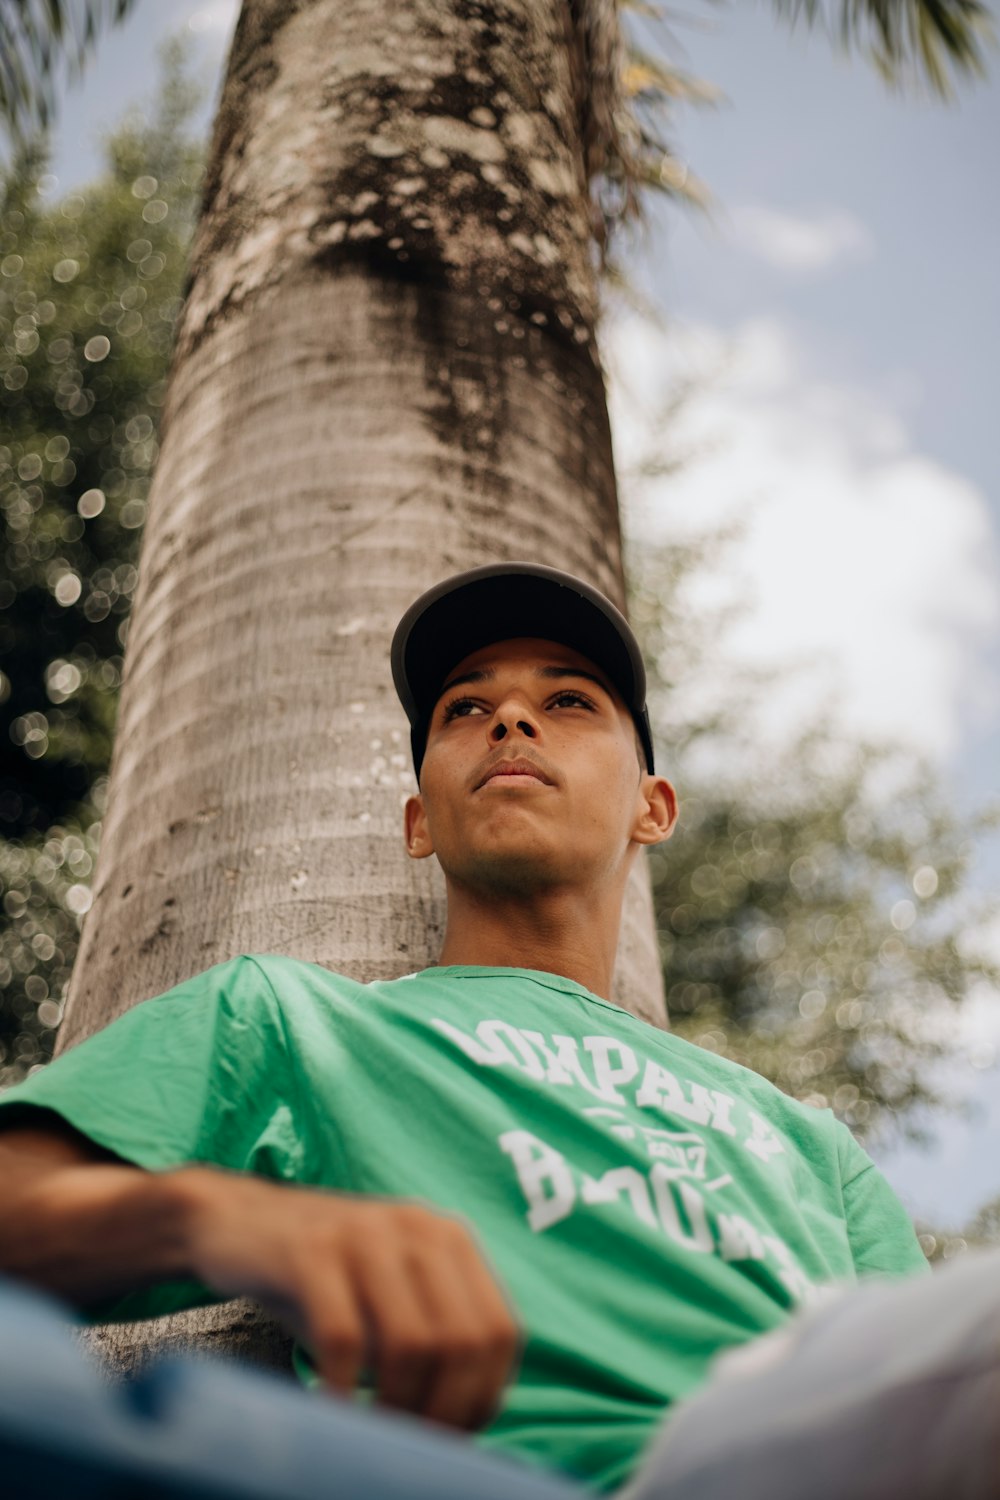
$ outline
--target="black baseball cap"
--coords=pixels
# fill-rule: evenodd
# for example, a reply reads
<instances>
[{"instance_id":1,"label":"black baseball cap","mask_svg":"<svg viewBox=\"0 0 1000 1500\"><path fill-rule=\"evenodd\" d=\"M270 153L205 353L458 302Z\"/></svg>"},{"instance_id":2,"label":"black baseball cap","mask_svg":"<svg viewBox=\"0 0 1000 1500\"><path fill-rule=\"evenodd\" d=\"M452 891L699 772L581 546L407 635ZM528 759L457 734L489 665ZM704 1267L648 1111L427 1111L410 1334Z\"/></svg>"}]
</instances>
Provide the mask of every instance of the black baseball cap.
<instances>
[{"instance_id":1,"label":"black baseball cap","mask_svg":"<svg viewBox=\"0 0 1000 1500\"><path fill-rule=\"evenodd\" d=\"M486 565L445 579L420 596L408 609L397 626L391 646L391 666L395 687L410 723L414 767L419 778L433 709L450 670L468 655L500 640L524 637L547 639L572 648L599 666L620 694L635 722L650 774L654 770L653 746L646 702L646 676L639 646L624 616L601 592L578 578L553 568L525 561Z\"/></svg>"}]
</instances>

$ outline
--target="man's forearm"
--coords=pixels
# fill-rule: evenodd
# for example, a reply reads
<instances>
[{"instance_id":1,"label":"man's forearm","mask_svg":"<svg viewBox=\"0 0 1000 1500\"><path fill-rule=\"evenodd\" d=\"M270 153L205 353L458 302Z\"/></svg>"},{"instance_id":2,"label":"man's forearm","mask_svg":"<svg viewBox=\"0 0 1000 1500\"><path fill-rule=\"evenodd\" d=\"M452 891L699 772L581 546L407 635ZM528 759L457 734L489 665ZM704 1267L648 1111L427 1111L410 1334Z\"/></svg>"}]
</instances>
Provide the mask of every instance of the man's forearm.
<instances>
[{"instance_id":1,"label":"man's forearm","mask_svg":"<svg viewBox=\"0 0 1000 1500\"><path fill-rule=\"evenodd\" d=\"M0 1272L32 1283L84 1307L160 1282L192 1275L189 1228L191 1192L194 1181L210 1169L189 1168L167 1173L150 1173L130 1166L113 1164L59 1165L12 1156L0 1144Z\"/></svg>"},{"instance_id":2,"label":"man's forearm","mask_svg":"<svg viewBox=\"0 0 1000 1500\"><path fill-rule=\"evenodd\" d=\"M324 1380L337 1392L353 1391L365 1362L374 1363L379 1396L385 1403L461 1428L476 1429L491 1417L520 1345L517 1325L471 1231L461 1221L417 1203L300 1188L206 1165L153 1174L112 1159L90 1143L59 1128L51 1132L13 1132L0 1141L0 1272L27 1280L86 1308L166 1280L197 1279L221 1297L251 1295L270 1307L309 1348Z\"/></svg>"}]
</instances>

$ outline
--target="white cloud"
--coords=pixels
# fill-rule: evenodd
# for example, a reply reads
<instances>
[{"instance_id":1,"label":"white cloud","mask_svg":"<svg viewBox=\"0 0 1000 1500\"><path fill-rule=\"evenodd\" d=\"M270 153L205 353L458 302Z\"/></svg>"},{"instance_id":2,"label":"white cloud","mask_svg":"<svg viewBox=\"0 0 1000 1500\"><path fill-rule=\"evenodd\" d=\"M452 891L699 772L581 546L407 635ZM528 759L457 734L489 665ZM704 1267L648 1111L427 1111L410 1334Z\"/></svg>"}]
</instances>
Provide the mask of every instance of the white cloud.
<instances>
[{"instance_id":1,"label":"white cloud","mask_svg":"<svg viewBox=\"0 0 1000 1500\"><path fill-rule=\"evenodd\" d=\"M702 603L746 600L749 607L728 633L728 663L795 666L762 718L762 729L785 733L836 697L838 722L845 733L894 739L941 760L955 751L967 716L996 713L997 681L985 655L1000 622L1000 566L984 497L968 480L921 453L905 421L900 396L816 376L787 330L773 319L745 323L733 342L711 326L672 330L667 337L636 317L614 327L609 342L616 455L624 472L656 440L664 398L682 382L694 380L691 394L660 435L672 451L692 455L678 472L647 484L632 526L669 539L740 519L746 530L729 573L705 577Z\"/></svg>"},{"instance_id":2,"label":"white cloud","mask_svg":"<svg viewBox=\"0 0 1000 1500\"><path fill-rule=\"evenodd\" d=\"M810 215L786 212L760 204L747 204L733 208L730 217L737 244L781 270L809 273L825 270L836 262L853 261L870 257L874 250L874 242L866 226L849 212L839 209L818 210Z\"/></svg>"}]
</instances>

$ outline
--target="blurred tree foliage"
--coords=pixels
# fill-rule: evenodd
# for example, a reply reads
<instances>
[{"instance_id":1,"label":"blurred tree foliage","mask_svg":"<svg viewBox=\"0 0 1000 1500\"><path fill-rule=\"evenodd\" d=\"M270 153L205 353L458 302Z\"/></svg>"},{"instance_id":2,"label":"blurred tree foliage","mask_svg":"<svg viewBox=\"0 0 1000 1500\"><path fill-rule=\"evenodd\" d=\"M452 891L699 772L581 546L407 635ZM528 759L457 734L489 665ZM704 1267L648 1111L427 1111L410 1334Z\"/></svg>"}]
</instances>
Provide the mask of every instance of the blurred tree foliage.
<instances>
[{"instance_id":1,"label":"blurred tree foliage","mask_svg":"<svg viewBox=\"0 0 1000 1500\"><path fill-rule=\"evenodd\" d=\"M189 122L199 94L188 81L181 44L172 44L164 54L164 78L151 119L130 118L106 141L107 171L89 188L55 200L42 146L24 148L0 186L0 871L0 1085L48 1056L77 942L78 918L87 908L116 708L128 614L136 580L136 558L157 444L157 432L201 170L202 146L190 137Z\"/></svg>"},{"instance_id":2,"label":"blurred tree foliage","mask_svg":"<svg viewBox=\"0 0 1000 1500\"><path fill-rule=\"evenodd\" d=\"M970 941L988 911L971 893L968 876L979 836L997 821L991 812L960 820L931 770L893 746L847 744L829 723L817 723L774 752L760 742L756 704L779 684L765 675L721 685L718 644L728 620L690 606L688 586L706 566L723 567L727 536L719 535L635 560L633 613L651 666L651 703L665 768L678 785L682 815L673 839L653 852L654 897L672 1028L680 1035L760 1072L793 1096L833 1110L860 1136L923 1135L931 1107L959 1103L942 1089L940 1062L956 1056L956 1008L976 985L998 986L1000 972ZM701 690L707 680L717 686L710 702Z\"/></svg>"},{"instance_id":3,"label":"blurred tree foliage","mask_svg":"<svg viewBox=\"0 0 1000 1500\"><path fill-rule=\"evenodd\" d=\"M1000 1195L984 1202L961 1229L943 1228L939 1225L917 1220L916 1225L919 1240L929 1261L933 1263L950 1260L968 1251L1000 1247Z\"/></svg>"},{"instance_id":4,"label":"blurred tree foliage","mask_svg":"<svg viewBox=\"0 0 1000 1500\"><path fill-rule=\"evenodd\" d=\"M916 1226L919 1240L927 1258L931 1263L946 1262L968 1251L1000 1246L1000 1197L989 1200L978 1209L968 1223L959 1230L943 1229L938 1225L932 1226L918 1220Z\"/></svg>"}]
</instances>

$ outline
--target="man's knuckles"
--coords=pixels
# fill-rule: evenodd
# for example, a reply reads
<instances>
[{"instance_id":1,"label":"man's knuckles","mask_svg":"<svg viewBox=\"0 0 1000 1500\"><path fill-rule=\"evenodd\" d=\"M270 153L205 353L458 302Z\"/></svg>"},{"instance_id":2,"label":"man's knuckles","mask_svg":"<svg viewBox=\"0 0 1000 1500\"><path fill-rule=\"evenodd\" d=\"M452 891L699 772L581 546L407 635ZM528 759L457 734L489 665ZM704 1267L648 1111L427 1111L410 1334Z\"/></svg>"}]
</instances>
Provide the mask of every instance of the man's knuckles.
<instances>
[{"instance_id":1,"label":"man's knuckles","mask_svg":"<svg viewBox=\"0 0 1000 1500\"><path fill-rule=\"evenodd\" d=\"M455 1220L420 1204L410 1203L400 1203L384 1206L389 1221L403 1243L438 1248L454 1248L460 1246L466 1234L464 1227Z\"/></svg>"},{"instance_id":2,"label":"man's knuckles","mask_svg":"<svg viewBox=\"0 0 1000 1500\"><path fill-rule=\"evenodd\" d=\"M493 1365L512 1348L507 1335L487 1326L467 1324L461 1327L431 1326L420 1329L394 1327L390 1324L383 1332L379 1341L381 1355L387 1365L395 1369L414 1370L432 1366L473 1370Z\"/></svg>"},{"instance_id":3,"label":"man's knuckles","mask_svg":"<svg viewBox=\"0 0 1000 1500\"><path fill-rule=\"evenodd\" d=\"M461 1369L478 1367L489 1360L491 1353L490 1342L479 1329L464 1331L443 1333L440 1343L441 1359L447 1365Z\"/></svg>"},{"instance_id":4,"label":"man's knuckles","mask_svg":"<svg viewBox=\"0 0 1000 1500\"><path fill-rule=\"evenodd\" d=\"M392 1369L402 1371L416 1370L437 1362L442 1355L442 1342L436 1330L430 1327L420 1328L394 1326L391 1321L381 1330L379 1340L380 1362Z\"/></svg>"},{"instance_id":5,"label":"man's knuckles","mask_svg":"<svg viewBox=\"0 0 1000 1500\"><path fill-rule=\"evenodd\" d=\"M513 1362L520 1345L520 1331L512 1319L506 1317L494 1323L487 1335L489 1349L494 1358L508 1366Z\"/></svg>"},{"instance_id":6,"label":"man's knuckles","mask_svg":"<svg viewBox=\"0 0 1000 1500\"><path fill-rule=\"evenodd\" d=\"M315 1351L323 1356L343 1363L361 1362L365 1347L365 1338L363 1327L352 1319L321 1317L312 1320L308 1330L308 1338Z\"/></svg>"},{"instance_id":7,"label":"man's knuckles","mask_svg":"<svg viewBox=\"0 0 1000 1500\"><path fill-rule=\"evenodd\" d=\"M450 1345L459 1357L465 1353L470 1357L484 1357L493 1360L512 1359L519 1344L519 1333L516 1325L506 1312L497 1313L491 1311L482 1311L472 1320L463 1321L462 1325L446 1332Z\"/></svg>"},{"instance_id":8,"label":"man's knuckles","mask_svg":"<svg viewBox=\"0 0 1000 1500\"><path fill-rule=\"evenodd\" d=\"M437 1216L435 1231L441 1243L460 1253L478 1253L475 1241L468 1227L459 1220L444 1216Z\"/></svg>"}]
</instances>

